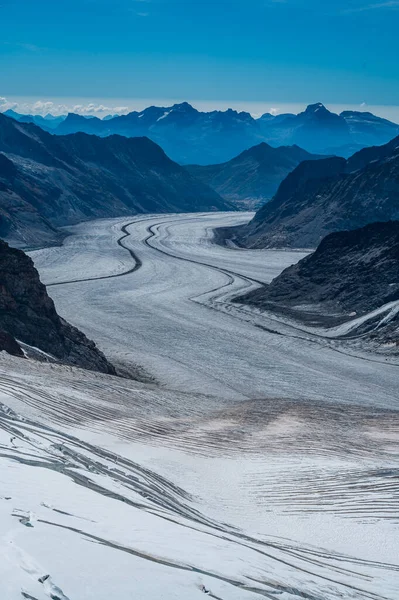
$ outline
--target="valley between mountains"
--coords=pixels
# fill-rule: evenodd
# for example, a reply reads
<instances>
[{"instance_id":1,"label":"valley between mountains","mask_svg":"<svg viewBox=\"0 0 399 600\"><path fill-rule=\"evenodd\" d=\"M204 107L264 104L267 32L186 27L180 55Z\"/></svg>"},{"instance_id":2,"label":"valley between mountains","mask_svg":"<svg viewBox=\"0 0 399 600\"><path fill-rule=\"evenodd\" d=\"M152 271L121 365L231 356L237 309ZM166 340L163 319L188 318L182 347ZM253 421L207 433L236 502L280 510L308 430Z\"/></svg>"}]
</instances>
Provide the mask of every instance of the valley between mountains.
<instances>
[{"instance_id":1,"label":"valley between mountains","mask_svg":"<svg viewBox=\"0 0 399 600\"><path fill-rule=\"evenodd\" d=\"M60 316L86 333L119 371L142 380L122 378L52 363L38 362L0 354L0 451L3 461L0 500L1 549L0 580L7 600L147 599L152 597L183 600L209 597L226 600L280 599L334 600L341 599L396 600L399 587L399 479L397 387L399 366L394 356L370 353L361 346L351 347L325 333L231 300L266 284L309 253L305 250L238 249L215 245L214 229L247 223L252 213L210 213L146 215L89 221L67 229L63 245L30 252Z\"/></svg>"},{"instance_id":2,"label":"valley between mountains","mask_svg":"<svg viewBox=\"0 0 399 600\"><path fill-rule=\"evenodd\" d=\"M367 402L364 377L366 370L375 371L380 379L384 368L377 359L378 369L369 360L351 359L329 347L322 353L319 345L327 344L323 338L278 320L276 316L254 313L244 306L232 304L230 300L270 282L284 269L307 255L308 251L284 250L243 250L222 248L214 243L214 227L248 221L250 213L204 213L200 214L141 216L125 219L101 220L75 226L63 246L31 252L42 281L46 284L60 314L96 342L112 363L129 368L138 363L150 374L155 374L161 384L188 392L202 392L234 398L252 398L262 395L325 399L351 399L357 379L359 400ZM387 397L396 397L397 369L387 364L384 378ZM350 374L349 389L345 392L349 362L356 370ZM141 268L132 271L138 261ZM390 372L393 386L389 390ZM319 369L320 377L314 375Z\"/></svg>"}]
</instances>

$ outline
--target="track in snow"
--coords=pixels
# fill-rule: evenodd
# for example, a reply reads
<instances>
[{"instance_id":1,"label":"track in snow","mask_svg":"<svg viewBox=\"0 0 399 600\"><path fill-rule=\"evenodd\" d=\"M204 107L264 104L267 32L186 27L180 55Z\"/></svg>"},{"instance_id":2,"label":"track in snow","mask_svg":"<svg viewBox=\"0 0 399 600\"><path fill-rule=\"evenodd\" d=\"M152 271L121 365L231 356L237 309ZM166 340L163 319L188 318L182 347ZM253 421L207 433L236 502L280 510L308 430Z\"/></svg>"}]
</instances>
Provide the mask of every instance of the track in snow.
<instances>
[{"instance_id":1,"label":"track in snow","mask_svg":"<svg viewBox=\"0 0 399 600\"><path fill-rule=\"evenodd\" d=\"M3 584L14 574L17 581L6 600L18 600L18 585L31 597L43 600L58 588L59 598L104 600L115 594L124 598L133 585L138 598L155 598L166 589L174 590L169 597L183 600L201 598L201 585L223 600L253 600L261 598L336 600L343 599L394 600L399 579L395 538L399 516L397 474L389 449L391 436L399 429L399 413L356 408L304 406L292 404L240 403L229 409L229 403L203 397L168 393L113 378L50 365L24 365L16 359L7 359L6 369L0 364L1 400L8 402L0 407L0 456L4 497L0 498L0 521L4 533L0 545L8 554ZM212 488L212 471L216 465L219 487ZM39 580L50 575L47 592ZM200 477L196 484L191 473L193 466ZM373 431L385 435L379 439L369 434Z\"/></svg>"}]
</instances>

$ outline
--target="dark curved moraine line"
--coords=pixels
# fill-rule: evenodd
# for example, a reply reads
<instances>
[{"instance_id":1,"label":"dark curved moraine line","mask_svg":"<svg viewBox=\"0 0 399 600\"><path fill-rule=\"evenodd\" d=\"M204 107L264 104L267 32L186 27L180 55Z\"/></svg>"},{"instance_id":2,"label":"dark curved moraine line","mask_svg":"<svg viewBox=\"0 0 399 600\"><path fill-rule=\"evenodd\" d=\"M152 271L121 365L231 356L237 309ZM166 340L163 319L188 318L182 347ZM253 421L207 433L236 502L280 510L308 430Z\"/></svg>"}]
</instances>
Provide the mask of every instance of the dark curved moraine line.
<instances>
[{"instance_id":1,"label":"dark curved moraine line","mask_svg":"<svg viewBox=\"0 0 399 600\"><path fill-rule=\"evenodd\" d=\"M120 277L130 274L138 270L142 266L142 262L134 252L133 250L127 247L123 244L123 240L130 235L127 229L137 221L132 221L121 227L121 231L124 235L117 239L117 244L128 252L132 258L134 262L134 266L127 270L123 272L115 274L108 275L89 278L83 278L52 283L46 284L46 287L50 287L54 286L91 281L102 280Z\"/></svg>"}]
</instances>

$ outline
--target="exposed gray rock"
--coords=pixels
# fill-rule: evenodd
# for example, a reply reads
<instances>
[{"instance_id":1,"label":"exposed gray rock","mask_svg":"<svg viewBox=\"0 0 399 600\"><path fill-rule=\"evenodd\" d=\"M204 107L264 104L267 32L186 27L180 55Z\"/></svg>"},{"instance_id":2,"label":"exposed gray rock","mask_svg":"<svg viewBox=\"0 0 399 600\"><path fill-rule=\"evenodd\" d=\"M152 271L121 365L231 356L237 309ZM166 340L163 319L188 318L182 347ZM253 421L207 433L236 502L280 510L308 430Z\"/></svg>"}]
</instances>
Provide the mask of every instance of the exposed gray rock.
<instances>
[{"instance_id":1,"label":"exposed gray rock","mask_svg":"<svg viewBox=\"0 0 399 600\"><path fill-rule=\"evenodd\" d=\"M0 351L5 351L10 354L16 356L23 357L24 355L23 350L13 336L12 336L7 332L0 330Z\"/></svg>"},{"instance_id":2,"label":"exposed gray rock","mask_svg":"<svg viewBox=\"0 0 399 600\"><path fill-rule=\"evenodd\" d=\"M249 224L224 232L242 246L254 248L271 247L295 247L309 248L316 247L324 236L332 232L358 228L373 222L399 219L399 137L384 146L365 149L355 155L348 160L336 157L322 160L301 163L282 183L272 201L261 208Z\"/></svg>"},{"instance_id":3,"label":"exposed gray rock","mask_svg":"<svg viewBox=\"0 0 399 600\"><path fill-rule=\"evenodd\" d=\"M225 163L207 166L189 165L186 168L190 173L212 188L223 197L241 208L252 209L272 198L284 178L297 166L303 161L326 158L319 155L313 155L297 146L285 146L274 148L264 142L245 151L230 161Z\"/></svg>"},{"instance_id":4,"label":"exposed gray rock","mask_svg":"<svg viewBox=\"0 0 399 600\"><path fill-rule=\"evenodd\" d=\"M312 325L332 325L347 321L375 310L388 303L399 300L399 221L381 223L374 223L353 231L347 231L329 234L321 243L316 251L282 272L270 285L262 287L246 295L236 299L236 301L283 313ZM382 342L392 341L399 344L399 314L393 319L386 323L376 331L374 326L382 318L369 322L364 328L365 333L371 328L375 337L379 336Z\"/></svg>"},{"instance_id":5,"label":"exposed gray rock","mask_svg":"<svg viewBox=\"0 0 399 600\"><path fill-rule=\"evenodd\" d=\"M0 329L10 336L30 346L36 347L62 362L73 365L110 374L115 374L115 369L106 359L93 342L77 329L58 316L53 301L48 295L45 286L40 282L39 275L30 258L20 250L9 247L4 241L0 240ZM3 342L13 349L12 342L9 338L5 337Z\"/></svg>"}]
</instances>

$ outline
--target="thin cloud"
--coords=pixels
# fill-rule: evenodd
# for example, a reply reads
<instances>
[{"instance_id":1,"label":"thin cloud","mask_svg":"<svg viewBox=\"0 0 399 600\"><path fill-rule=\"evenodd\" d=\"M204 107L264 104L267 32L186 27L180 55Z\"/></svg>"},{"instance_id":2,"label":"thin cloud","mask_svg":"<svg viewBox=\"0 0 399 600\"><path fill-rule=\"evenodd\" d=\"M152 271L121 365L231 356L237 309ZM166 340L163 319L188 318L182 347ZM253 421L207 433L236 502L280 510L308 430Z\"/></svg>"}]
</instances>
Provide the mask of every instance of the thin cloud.
<instances>
[{"instance_id":1,"label":"thin cloud","mask_svg":"<svg viewBox=\"0 0 399 600\"><path fill-rule=\"evenodd\" d=\"M14 110L18 107L18 103L9 101L4 97L0 97L0 112L4 112L8 110Z\"/></svg>"},{"instance_id":2,"label":"thin cloud","mask_svg":"<svg viewBox=\"0 0 399 600\"><path fill-rule=\"evenodd\" d=\"M27 43L18 43L20 44L15 44L22 48L32 52L37 52L41 50L42 49L38 46L33 44Z\"/></svg>"},{"instance_id":3,"label":"thin cloud","mask_svg":"<svg viewBox=\"0 0 399 600\"><path fill-rule=\"evenodd\" d=\"M342 11L345 14L377 10L386 9L399 9L399 0L388 0L384 2L374 3L351 9L346 9Z\"/></svg>"},{"instance_id":4,"label":"thin cloud","mask_svg":"<svg viewBox=\"0 0 399 600\"><path fill-rule=\"evenodd\" d=\"M133 5L135 5L135 7L133 8L129 8L128 11L132 13L136 16L144 18L150 16L150 14L147 9L151 7L147 6L153 1L151 0L133 0Z\"/></svg>"},{"instance_id":5,"label":"thin cloud","mask_svg":"<svg viewBox=\"0 0 399 600\"><path fill-rule=\"evenodd\" d=\"M34 102L11 102L5 97L0 97L0 112L4 112L11 109L22 114L44 115L49 113L55 116L66 114L72 112L85 116L94 116L103 117L109 114L127 114L130 110L128 106L110 106L103 104L98 104L94 103L69 105L63 104L58 104L51 101L43 100L38 100Z\"/></svg>"},{"instance_id":6,"label":"thin cloud","mask_svg":"<svg viewBox=\"0 0 399 600\"><path fill-rule=\"evenodd\" d=\"M54 103L49 101L46 102L40 101L35 102L32 107L33 111L38 112L50 112L54 107Z\"/></svg>"},{"instance_id":7,"label":"thin cloud","mask_svg":"<svg viewBox=\"0 0 399 600\"><path fill-rule=\"evenodd\" d=\"M129 108L126 106L118 106L114 107L101 104L90 103L86 105L76 105L72 107L72 112L83 115L102 115L111 113L112 114L119 114L128 112Z\"/></svg>"},{"instance_id":8,"label":"thin cloud","mask_svg":"<svg viewBox=\"0 0 399 600\"><path fill-rule=\"evenodd\" d=\"M30 52L38 52L43 50L45 49L34 44L23 42L3 42L3 46L4 45L16 48L20 48L26 50Z\"/></svg>"}]
</instances>

